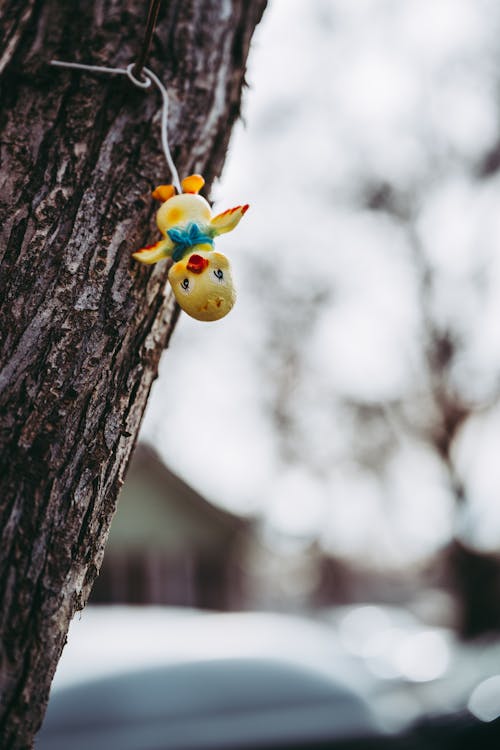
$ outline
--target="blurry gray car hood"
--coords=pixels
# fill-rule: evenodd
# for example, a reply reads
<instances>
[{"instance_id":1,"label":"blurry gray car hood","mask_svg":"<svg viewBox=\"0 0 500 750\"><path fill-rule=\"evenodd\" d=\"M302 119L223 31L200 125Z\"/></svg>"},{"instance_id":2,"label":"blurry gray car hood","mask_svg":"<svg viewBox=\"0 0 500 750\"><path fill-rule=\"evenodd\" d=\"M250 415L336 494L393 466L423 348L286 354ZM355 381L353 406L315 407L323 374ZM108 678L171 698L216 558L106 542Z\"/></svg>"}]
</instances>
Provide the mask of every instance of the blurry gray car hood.
<instances>
[{"instance_id":1,"label":"blurry gray car hood","mask_svg":"<svg viewBox=\"0 0 500 750\"><path fill-rule=\"evenodd\" d=\"M37 750L115 750L150 750L266 747L373 734L377 729L359 689L367 679L356 664L340 652L331 629L300 618L265 614L205 614L159 608L90 608L73 624L55 681L44 726L37 739Z\"/></svg>"}]
</instances>

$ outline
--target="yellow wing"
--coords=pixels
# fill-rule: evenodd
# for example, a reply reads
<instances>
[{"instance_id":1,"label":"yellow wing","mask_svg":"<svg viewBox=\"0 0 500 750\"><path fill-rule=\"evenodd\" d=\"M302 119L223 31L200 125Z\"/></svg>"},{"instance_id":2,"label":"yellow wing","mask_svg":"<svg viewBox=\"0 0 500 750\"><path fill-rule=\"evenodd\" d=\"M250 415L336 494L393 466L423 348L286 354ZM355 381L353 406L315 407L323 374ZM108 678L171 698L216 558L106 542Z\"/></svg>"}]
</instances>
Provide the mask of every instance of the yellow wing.
<instances>
[{"instance_id":1,"label":"yellow wing","mask_svg":"<svg viewBox=\"0 0 500 750\"><path fill-rule=\"evenodd\" d=\"M152 245L146 246L133 253L132 256L137 260L145 264L153 264L167 257L170 257L172 253L174 245L168 236L167 237Z\"/></svg>"},{"instance_id":2,"label":"yellow wing","mask_svg":"<svg viewBox=\"0 0 500 750\"><path fill-rule=\"evenodd\" d=\"M247 204L242 206L238 206L227 210L216 216L210 221L210 227L214 235L217 235L228 232L234 229L250 206Z\"/></svg>"}]
</instances>

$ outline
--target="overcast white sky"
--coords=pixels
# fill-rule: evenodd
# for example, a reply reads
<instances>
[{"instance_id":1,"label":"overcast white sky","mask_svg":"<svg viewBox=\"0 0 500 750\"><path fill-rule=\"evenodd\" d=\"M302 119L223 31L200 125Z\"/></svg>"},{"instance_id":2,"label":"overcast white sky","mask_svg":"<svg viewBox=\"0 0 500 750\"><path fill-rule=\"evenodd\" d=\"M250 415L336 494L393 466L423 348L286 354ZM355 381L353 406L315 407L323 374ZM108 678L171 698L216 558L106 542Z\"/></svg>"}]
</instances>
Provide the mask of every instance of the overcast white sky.
<instances>
[{"instance_id":1,"label":"overcast white sky","mask_svg":"<svg viewBox=\"0 0 500 750\"><path fill-rule=\"evenodd\" d=\"M422 320L414 259L415 241L433 272L431 311L435 321L460 333L463 345L454 370L455 389L480 408L493 398L500 382L500 234L500 178L477 179L478 165L499 137L499 55L500 9L492 0L272 0L254 40L250 56L243 125L236 127L223 177L214 192L217 210L248 202L252 206L236 231L217 240L217 247L232 260L239 301L228 317L210 325L182 316L161 366L144 422L142 438L154 443L169 466L215 503L237 512L261 513L268 528L283 534L318 537L327 549L350 556L363 555L397 564L426 555L447 539L457 524L445 469L428 445L394 427L397 447L379 471L360 466L355 445L369 451L379 437L348 415L346 399L378 406L401 398L417 405L428 389L422 354ZM500 410L486 409L467 423L455 448L457 468L466 485L470 508L460 522L477 544L500 548ZM385 212L369 210L363 197L372 186L387 185L413 208L412 227Z\"/></svg>"}]
</instances>

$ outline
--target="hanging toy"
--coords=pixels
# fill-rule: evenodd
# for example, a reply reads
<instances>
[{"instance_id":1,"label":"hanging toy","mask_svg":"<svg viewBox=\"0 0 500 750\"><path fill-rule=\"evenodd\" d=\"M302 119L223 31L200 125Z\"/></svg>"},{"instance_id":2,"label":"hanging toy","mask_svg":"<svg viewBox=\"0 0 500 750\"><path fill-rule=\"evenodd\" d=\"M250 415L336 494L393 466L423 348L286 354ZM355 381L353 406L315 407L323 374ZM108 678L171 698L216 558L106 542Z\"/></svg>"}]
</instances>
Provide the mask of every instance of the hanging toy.
<instances>
[{"instance_id":1,"label":"hanging toy","mask_svg":"<svg viewBox=\"0 0 500 750\"><path fill-rule=\"evenodd\" d=\"M204 178L197 174L186 177L181 183L169 148L167 127L169 98L167 90L155 73L143 65L143 60L138 64L131 63L125 68L114 68L53 60L50 65L96 73L124 75L137 87L147 90L153 82L160 92L163 102L161 121L161 138L163 150L174 184L158 186L152 195L163 203L157 213L157 225L164 238L155 244L147 246L132 254L135 259L146 264L153 264L165 258L172 258L173 264L167 275L176 299L182 309L193 318L204 321L210 321L222 318L232 309L236 298L228 258L213 249L214 236L233 230L248 209L248 205L238 206L213 217L209 203L198 193L205 183ZM146 35L148 42L152 33L153 23Z\"/></svg>"},{"instance_id":2,"label":"hanging toy","mask_svg":"<svg viewBox=\"0 0 500 750\"><path fill-rule=\"evenodd\" d=\"M182 193L177 195L174 185L160 185L151 195L162 202L156 217L157 225L164 238L153 245L147 246L132 254L135 259L146 264L153 264L165 258L172 258L173 264L169 271L168 278L177 301L182 309L193 318L204 321L212 321L224 317L233 307L236 297L233 285L229 261L223 254L213 250L214 236L228 232L235 228L247 210L249 205L238 206L213 217L209 203L198 193L206 181L199 175L192 175L181 181Z\"/></svg>"}]
</instances>

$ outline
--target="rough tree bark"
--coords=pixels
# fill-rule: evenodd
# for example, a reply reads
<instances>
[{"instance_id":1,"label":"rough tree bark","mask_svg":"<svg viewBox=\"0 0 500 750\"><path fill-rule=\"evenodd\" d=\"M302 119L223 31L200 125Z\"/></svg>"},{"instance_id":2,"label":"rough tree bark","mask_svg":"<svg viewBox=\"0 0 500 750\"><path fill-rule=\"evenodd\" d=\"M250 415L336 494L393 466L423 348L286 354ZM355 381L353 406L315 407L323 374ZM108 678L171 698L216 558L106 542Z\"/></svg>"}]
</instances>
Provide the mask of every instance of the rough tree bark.
<instances>
[{"instance_id":1,"label":"rough tree bark","mask_svg":"<svg viewBox=\"0 0 500 750\"><path fill-rule=\"evenodd\" d=\"M0 20L0 302L0 748L28 748L42 720L51 682L73 613L84 606L99 568L116 500L162 351L174 327L176 312L171 296L165 294L167 266L143 267L131 260L130 252L156 237L150 188L169 179L160 145L158 92L135 89L125 77L99 77L47 67L52 57L123 67L136 57L143 32L147 7L144 0L115 0L72 3L61 0L4 0ZM162 6L149 64L168 85L171 101L169 132L177 165L182 175L201 171L209 184L221 170L232 124L238 115L245 66L251 35L263 12L266 0L171 0Z\"/></svg>"}]
</instances>

